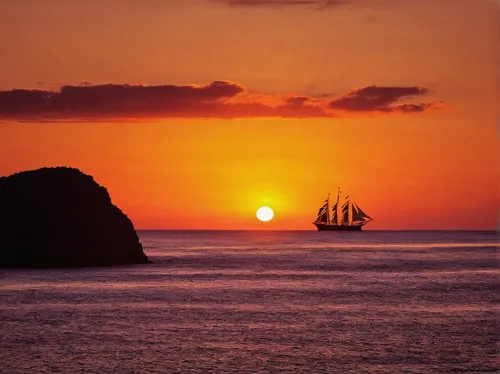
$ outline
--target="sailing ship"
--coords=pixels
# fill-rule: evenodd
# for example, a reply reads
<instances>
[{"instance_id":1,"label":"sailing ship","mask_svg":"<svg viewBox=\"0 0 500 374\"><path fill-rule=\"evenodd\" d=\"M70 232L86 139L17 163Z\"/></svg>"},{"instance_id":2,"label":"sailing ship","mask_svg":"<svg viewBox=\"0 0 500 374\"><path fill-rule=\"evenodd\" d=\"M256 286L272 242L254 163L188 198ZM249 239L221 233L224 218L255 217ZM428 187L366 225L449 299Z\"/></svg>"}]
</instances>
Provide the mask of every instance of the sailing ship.
<instances>
[{"instance_id":1,"label":"sailing ship","mask_svg":"<svg viewBox=\"0 0 500 374\"><path fill-rule=\"evenodd\" d=\"M339 186L338 190L336 202L330 209L330 193L324 203L319 209L317 217L313 223L319 231L361 231L363 226L372 220L366 213L347 196L342 204L339 203L341 191Z\"/></svg>"}]
</instances>

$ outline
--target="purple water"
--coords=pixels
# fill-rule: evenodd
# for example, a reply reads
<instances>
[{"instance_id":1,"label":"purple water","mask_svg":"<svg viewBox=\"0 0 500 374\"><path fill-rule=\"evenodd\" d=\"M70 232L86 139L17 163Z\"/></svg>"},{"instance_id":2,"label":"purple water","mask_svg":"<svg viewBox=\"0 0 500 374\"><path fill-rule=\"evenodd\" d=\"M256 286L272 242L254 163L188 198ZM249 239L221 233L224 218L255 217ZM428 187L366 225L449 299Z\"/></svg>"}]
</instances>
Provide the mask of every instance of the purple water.
<instances>
[{"instance_id":1,"label":"purple water","mask_svg":"<svg viewBox=\"0 0 500 374\"><path fill-rule=\"evenodd\" d=\"M498 307L500 298L498 251L500 247L497 232L363 232L359 233L307 232L150 231L139 233L146 252L156 264L118 267L62 270L0 270L0 373L7 373L326 373L479 373L500 371Z\"/></svg>"}]
</instances>

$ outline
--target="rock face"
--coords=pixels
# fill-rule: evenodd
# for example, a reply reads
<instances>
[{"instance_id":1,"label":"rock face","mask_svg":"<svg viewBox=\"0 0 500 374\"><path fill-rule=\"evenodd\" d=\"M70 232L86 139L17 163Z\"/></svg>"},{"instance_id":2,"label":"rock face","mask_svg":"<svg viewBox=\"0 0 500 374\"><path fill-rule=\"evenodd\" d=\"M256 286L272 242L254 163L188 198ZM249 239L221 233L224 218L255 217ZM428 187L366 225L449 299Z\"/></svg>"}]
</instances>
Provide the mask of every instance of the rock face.
<instances>
[{"instance_id":1,"label":"rock face","mask_svg":"<svg viewBox=\"0 0 500 374\"><path fill-rule=\"evenodd\" d=\"M0 178L0 267L75 267L146 263L150 262L144 252L132 222L119 208L113 205L106 189L100 186L89 176L76 169L63 167L55 167L23 172Z\"/></svg>"}]
</instances>

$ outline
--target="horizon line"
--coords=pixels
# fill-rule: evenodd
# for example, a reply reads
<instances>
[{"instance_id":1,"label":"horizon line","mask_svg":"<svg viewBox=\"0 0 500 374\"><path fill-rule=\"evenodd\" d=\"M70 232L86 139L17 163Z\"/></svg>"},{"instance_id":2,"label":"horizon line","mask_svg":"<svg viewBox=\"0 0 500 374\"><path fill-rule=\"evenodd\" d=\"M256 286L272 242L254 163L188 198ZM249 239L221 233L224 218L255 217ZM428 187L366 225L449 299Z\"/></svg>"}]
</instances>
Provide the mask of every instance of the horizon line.
<instances>
[{"instance_id":1,"label":"horizon line","mask_svg":"<svg viewBox=\"0 0 500 374\"><path fill-rule=\"evenodd\" d=\"M319 232L318 230L310 229L152 229L150 228L146 229L142 228L140 229L134 229L137 231L256 231L263 232L261 231L280 232L301 231L308 232ZM430 231L443 232L450 231L457 232L455 231L474 232L497 232L500 230L492 229L367 229L360 232L390 231L397 231L401 232L412 231Z\"/></svg>"}]
</instances>

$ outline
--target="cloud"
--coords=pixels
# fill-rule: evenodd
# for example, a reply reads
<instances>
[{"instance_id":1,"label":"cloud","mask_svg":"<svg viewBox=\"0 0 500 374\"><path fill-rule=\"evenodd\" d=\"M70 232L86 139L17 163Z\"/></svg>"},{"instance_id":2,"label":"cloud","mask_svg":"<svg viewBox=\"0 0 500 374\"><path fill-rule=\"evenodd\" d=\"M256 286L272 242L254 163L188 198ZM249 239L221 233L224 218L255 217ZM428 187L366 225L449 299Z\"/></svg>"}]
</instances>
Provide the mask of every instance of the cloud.
<instances>
[{"instance_id":1,"label":"cloud","mask_svg":"<svg viewBox=\"0 0 500 374\"><path fill-rule=\"evenodd\" d=\"M390 112L399 111L407 113L414 112L421 112L430 108L438 103L402 104L396 104L397 101L403 98L412 98L418 95L424 95L431 90L422 86L394 87L368 86L364 88L354 90L346 94L341 97L330 102L329 107L336 110L353 111L359 112L370 111Z\"/></svg>"},{"instance_id":2,"label":"cloud","mask_svg":"<svg viewBox=\"0 0 500 374\"><path fill-rule=\"evenodd\" d=\"M98 121L154 120L168 118L242 118L265 117L300 118L330 118L349 115L364 115L368 113L387 114L393 113L408 114L421 112L438 107L437 102L417 103L399 103L398 100L411 98L426 94L430 89L421 86L403 87L385 87L371 86L355 90L337 98L325 96L316 97L291 95L273 95L260 92L247 90L241 84L225 81L215 81L204 85L162 85L152 86L119 84L64 86L58 91L51 91L35 89L16 89L0 92L0 120L7 121L51 122Z\"/></svg>"}]
</instances>

